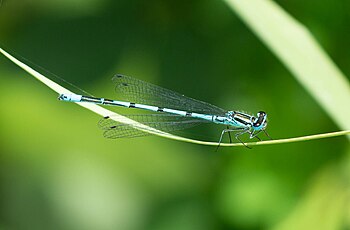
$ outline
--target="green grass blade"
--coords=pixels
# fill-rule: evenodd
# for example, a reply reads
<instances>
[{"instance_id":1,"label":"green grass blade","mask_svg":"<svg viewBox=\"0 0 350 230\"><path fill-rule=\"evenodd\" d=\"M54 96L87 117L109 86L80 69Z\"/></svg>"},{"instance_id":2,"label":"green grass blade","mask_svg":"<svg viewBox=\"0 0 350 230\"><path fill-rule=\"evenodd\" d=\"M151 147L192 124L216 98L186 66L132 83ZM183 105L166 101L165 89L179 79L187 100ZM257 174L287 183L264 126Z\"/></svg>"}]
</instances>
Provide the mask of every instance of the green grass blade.
<instances>
[{"instance_id":1,"label":"green grass blade","mask_svg":"<svg viewBox=\"0 0 350 230\"><path fill-rule=\"evenodd\" d=\"M160 131L142 124L111 111L100 106L95 104L89 103L81 103L75 103L83 107L104 117L109 116L114 120L122 123L131 125L136 128L146 132L171 139L196 144L215 146L219 144L215 142L209 142L191 139L186 138L174 135ZM49 79L15 58L5 51L0 48L0 52L6 57L31 75L43 83L48 87L59 94L66 93L72 93L72 92ZM346 135L350 134L350 130L346 131L342 131L324 134L320 134L316 135L284 139L266 141L254 142L250 142L246 144L250 146L257 145L262 145L277 144L288 143L311 140L339 136ZM221 146L245 146L241 143L231 143L233 144L222 143Z\"/></svg>"},{"instance_id":2,"label":"green grass blade","mask_svg":"<svg viewBox=\"0 0 350 230\"><path fill-rule=\"evenodd\" d=\"M120 122L125 124L129 124L143 131L162 136L172 136L172 135L152 128L144 125L133 120L127 118L95 104L87 103L79 103L79 102L75 103L83 107L104 117L108 116L115 121ZM43 75L39 73L25 64L21 62L7 52L0 48L0 53L1 53L10 60L17 65L34 77L43 83L48 87L59 94L64 94L62 93L68 94L72 93L72 92L47 78Z\"/></svg>"}]
</instances>

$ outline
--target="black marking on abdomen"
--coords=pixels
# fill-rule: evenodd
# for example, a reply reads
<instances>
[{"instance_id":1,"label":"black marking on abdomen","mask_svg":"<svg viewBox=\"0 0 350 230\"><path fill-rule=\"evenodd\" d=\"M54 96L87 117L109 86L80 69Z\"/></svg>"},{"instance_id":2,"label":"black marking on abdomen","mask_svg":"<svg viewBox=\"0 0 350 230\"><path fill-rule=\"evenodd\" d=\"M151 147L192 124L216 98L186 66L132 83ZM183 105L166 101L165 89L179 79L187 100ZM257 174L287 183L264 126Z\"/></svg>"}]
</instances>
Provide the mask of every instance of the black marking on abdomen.
<instances>
[{"instance_id":1,"label":"black marking on abdomen","mask_svg":"<svg viewBox=\"0 0 350 230\"><path fill-rule=\"evenodd\" d=\"M223 122L224 121L223 117L216 116L215 119L214 118L214 116L211 118L215 120L215 121L219 122Z\"/></svg>"},{"instance_id":2,"label":"black marking on abdomen","mask_svg":"<svg viewBox=\"0 0 350 230\"><path fill-rule=\"evenodd\" d=\"M192 116L192 112L186 112L186 116Z\"/></svg>"},{"instance_id":3,"label":"black marking on abdomen","mask_svg":"<svg viewBox=\"0 0 350 230\"><path fill-rule=\"evenodd\" d=\"M157 112L164 112L163 108L164 109L165 108L159 107L158 106Z\"/></svg>"},{"instance_id":4,"label":"black marking on abdomen","mask_svg":"<svg viewBox=\"0 0 350 230\"><path fill-rule=\"evenodd\" d=\"M113 100L107 99L105 99L103 103L103 104L108 105L114 105Z\"/></svg>"},{"instance_id":5,"label":"black marking on abdomen","mask_svg":"<svg viewBox=\"0 0 350 230\"><path fill-rule=\"evenodd\" d=\"M97 98L86 96L82 96L81 98L81 102L88 102L97 103L101 103L102 99L101 98Z\"/></svg>"},{"instance_id":6,"label":"black marking on abdomen","mask_svg":"<svg viewBox=\"0 0 350 230\"><path fill-rule=\"evenodd\" d=\"M129 108L135 108L135 103L130 103Z\"/></svg>"}]
</instances>

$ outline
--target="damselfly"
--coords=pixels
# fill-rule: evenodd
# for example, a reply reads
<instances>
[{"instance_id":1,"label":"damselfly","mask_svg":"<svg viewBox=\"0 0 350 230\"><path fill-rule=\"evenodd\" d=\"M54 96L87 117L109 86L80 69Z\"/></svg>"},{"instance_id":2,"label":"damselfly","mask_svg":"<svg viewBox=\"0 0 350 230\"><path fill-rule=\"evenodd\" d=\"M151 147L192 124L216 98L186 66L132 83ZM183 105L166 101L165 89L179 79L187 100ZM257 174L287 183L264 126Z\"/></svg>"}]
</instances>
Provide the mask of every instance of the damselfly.
<instances>
[{"instance_id":1,"label":"damselfly","mask_svg":"<svg viewBox=\"0 0 350 230\"><path fill-rule=\"evenodd\" d=\"M126 101L114 100L74 94L60 94L59 100L74 102L85 102L113 106L119 106L129 108L136 108L156 112L159 114L126 115L127 117L144 124L149 127L165 132L169 132L186 129L204 123L215 123L227 126L221 133L219 143L220 144L225 133L229 133L230 142L232 142L230 132L236 132L234 136L238 141L247 146L240 138L240 136L247 133L250 138L255 138L261 140L257 135L262 131L269 137L265 130L267 126L267 114L262 111L258 112L256 116L237 111L228 111L205 102L190 98L165 88L130 77L122 75L116 75L113 79L115 86L115 90L120 93L125 97ZM149 134L129 125L112 120L110 117L106 117L99 122L100 128L104 130L104 136L110 138L133 137L145 136Z\"/></svg>"}]
</instances>

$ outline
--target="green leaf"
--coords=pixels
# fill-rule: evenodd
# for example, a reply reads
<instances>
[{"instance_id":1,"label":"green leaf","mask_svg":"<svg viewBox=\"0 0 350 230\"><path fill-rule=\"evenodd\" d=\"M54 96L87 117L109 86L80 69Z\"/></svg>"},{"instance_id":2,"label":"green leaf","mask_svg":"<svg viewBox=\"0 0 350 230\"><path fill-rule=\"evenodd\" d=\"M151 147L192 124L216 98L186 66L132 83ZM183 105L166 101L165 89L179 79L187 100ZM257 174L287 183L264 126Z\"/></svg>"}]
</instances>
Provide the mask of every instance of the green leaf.
<instances>
[{"instance_id":1,"label":"green leaf","mask_svg":"<svg viewBox=\"0 0 350 230\"><path fill-rule=\"evenodd\" d=\"M348 81L313 37L306 27L301 24L274 2L269 0L249 0L245 1L237 0L225 0L228 4L250 28L283 63L292 73L293 75L315 99L329 115L339 127L345 130L350 130L350 124L349 119L350 115L350 87ZM284 79L279 79L282 85Z\"/></svg>"}]
</instances>

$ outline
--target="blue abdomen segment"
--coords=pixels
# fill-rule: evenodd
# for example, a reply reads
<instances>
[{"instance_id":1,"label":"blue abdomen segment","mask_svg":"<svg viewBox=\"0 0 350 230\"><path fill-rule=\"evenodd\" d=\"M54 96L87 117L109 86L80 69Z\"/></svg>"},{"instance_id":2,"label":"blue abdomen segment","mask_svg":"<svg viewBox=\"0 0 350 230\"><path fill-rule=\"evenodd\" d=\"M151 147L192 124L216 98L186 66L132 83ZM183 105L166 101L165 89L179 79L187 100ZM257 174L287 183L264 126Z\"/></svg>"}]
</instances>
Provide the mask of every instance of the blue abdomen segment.
<instances>
[{"instance_id":1,"label":"blue abdomen segment","mask_svg":"<svg viewBox=\"0 0 350 230\"><path fill-rule=\"evenodd\" d=\"M82 95L70 94L60 94L58 98L59 100L73 102L80 102L82 97Z\"/></svg>"},{"instance_id":2,"label":"blue abdomen segment","mask_svg":"<svg viewBox=\"0 0 350 230\"><path fill-rule=\"evenodd\" d=\"M85 102L105 105L126 107L127 108L136 108L156 112L162 112L176 115L186 117L190 117L199 119L204 120L218 124L226 125L241 128L245 128L249 126L251 122L252 116L243 113L231 111L224 115L203 114L181 110L166 108L161 107L135 103L108 99L102 98L98 98L73 94L62 94L59 96L59 100L74 102Z\"/></svg>"},{"instance_id":3,"label":"blue abdomen segment","mask_svg":"<svg viewBox=\"0 0 350 230\"><path fill-rule=\"evenodd\" d=\"M73 94L61 94L58 99L60 100L72 102L86 102L90 103L107 105L116 106L120 106L130 108L135 108L142 109L150 111L159 112L163 112L181 116L197 118L209 121L213 121L213 120L215 116L214 115L195 113L179 110L167 108L163 108L161 107L135 103L131 102L127 102L102 98L99 98L79 95Z\"/></svg>"}]
</instances>

